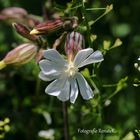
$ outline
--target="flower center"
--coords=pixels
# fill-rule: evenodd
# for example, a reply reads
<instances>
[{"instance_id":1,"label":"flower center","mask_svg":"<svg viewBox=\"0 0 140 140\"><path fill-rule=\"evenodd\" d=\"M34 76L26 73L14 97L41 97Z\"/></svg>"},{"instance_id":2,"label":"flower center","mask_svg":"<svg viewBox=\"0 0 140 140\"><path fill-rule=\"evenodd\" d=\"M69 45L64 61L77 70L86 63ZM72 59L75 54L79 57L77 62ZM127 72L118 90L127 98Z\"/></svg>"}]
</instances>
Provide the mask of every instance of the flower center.
<instances>
[{"instance_id":1,"label":"flower center","mask_svg":"<svg viewBox=\"0 0 140 140\"><path fill-rule=\"evenodd\" d=\"M65 72L67 73L69 77L72 76L73 76L78 72L78 68L74 66L73 62L70 62L68 66L68 68Z\"/></svg>"}]
</instances>

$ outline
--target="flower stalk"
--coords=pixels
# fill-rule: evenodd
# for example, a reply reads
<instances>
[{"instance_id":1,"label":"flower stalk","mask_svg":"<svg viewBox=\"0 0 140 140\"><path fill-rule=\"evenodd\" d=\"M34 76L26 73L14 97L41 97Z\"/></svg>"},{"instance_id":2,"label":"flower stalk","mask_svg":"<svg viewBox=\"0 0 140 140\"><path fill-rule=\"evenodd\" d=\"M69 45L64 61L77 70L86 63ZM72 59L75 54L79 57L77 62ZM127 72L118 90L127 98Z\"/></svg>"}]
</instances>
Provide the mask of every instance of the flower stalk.
<instances>
[{"instance_id":1,"label":"flower stalk","mask_svg":"<svg viewBox=\"0 0 140 140\"><path fill-rule=\"evenodd\" d=\"M4 61L0 61L0 70L6 67L6 65Z\"/></svg>"},{"instance_id":2,"label":"flower stalk","mask_svg":"<svg viewBox=\"0 0 140 140\"><path fill-rule=\"evenodd\" d=\"M64 124L64 136L65 140L69 140L69 128L68 117L68 113L67 106L66 102L63 102L62 104L63 108L63 112Z\"/></svg>"}]
</instances>

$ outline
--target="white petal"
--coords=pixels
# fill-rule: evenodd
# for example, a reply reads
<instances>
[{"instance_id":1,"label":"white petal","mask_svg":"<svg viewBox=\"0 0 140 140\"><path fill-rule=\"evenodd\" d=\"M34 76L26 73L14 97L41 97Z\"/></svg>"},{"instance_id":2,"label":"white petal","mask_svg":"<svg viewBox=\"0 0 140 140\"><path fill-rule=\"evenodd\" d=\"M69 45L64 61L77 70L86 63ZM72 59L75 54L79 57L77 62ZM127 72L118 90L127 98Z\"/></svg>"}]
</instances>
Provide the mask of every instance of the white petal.
<instances>
[{"instance_id":1,"label":"white petal","mask_svg":"<svg viewBox=\"0 0 140 140\"><path fill-rule=\"evenodd\" d=\"M76 101L78 94L78 88L77 81L76 80L71 78L70 81L70 85L71 89L70 94L70 102L73 103Z\"/></svg>"},{"instance_id":2,"label":"white petal","mask_svg":"<svg viewBox=\"0 0 140 140\"><path fill-rule=\"evenodd\" d=\"M93 91L92 90L83 76L82 76L79 72L76 76L78 83L81 95L82 95L83 99L87 100L91 98L93 98Z\"/></svg>"},{"instance_id":3,"label":"white petal","mask_svg":"<svg viewBox=\"0 0 140 140\"><path fill-rule=\"evenodd\" d=\"M46 89L45 90L46 93L50 95L57 96L59 95L62 89L63 89L66 82L66 78L60 78L62 79L57 79L48 85Z\"/></svg>"},{"instance_id":4,"label":"white petal","mask_svg":"<svg viewBox=\"0 0 140 140\"><path fill-rule=\"evenodd\" d=\"M46 75L41 71L39 74L39 78L44 81L50 81L58 78L57 74L56 76L52 75Z\"/></svg>"},{"instance_id":5,"label":"white petal","mask_svg":"<svg viewBox=\"0 0 140 140\"><path fill-rule=\"evenodd\" d=\"M70 97L69 93L70 95L70 84L68 80L65 82L65 84L61 90L60 94L57 96L58 99L64 102L68 100L69 100L69 95Z\"/></svg>"},{"instance_id":6,"label":"white petal","mask_svg":"<svg viewBox=\"0 0 140 140\"><path fill-rule=\"evenodd\" d=\"M60 75L61 71L62 73L65 67L63 64L63 66L58 63L56 64L55 62L49 61L44 59L45 60L41 60L39 63L39 65L43 73L47 75Z\"/></svg>"},{"instance_id":7,"label":"white petal","mask_svg":"<svg viewBox=\"0 0 140 140\"><path fill-rule=\"evenodd\" d=\"M94 63L100 62L104 60L103 57L102 53L101 52L97 50L98 51L96 51L93 53L85 60L79 65L78 64L78 68L82 67L89 64Z\"/></svg>"},{"instance_id":8,"label":"white petal","mask_svg":"<svg viewBox=\"0 0 140 140\"><path fill-rule=\"evenodd\" d=\"M74 60L74 61L75 66L79 67L77 66L81 65L81 63L87 59L93 52L93 49L92 48L88 48L86 49L80 50L77 54Z\"/></svg>"},{"instance_id":9,"label":"white petal","mask_svg":"<svg viewBox=\"0 0 140 140\"><path fill-rule=\"evenodd\" d=\"M66 63L65 59L61 56L57 50L53 49L48 49L50 50L46 50L44 53L44 57L48 60L52 61L59 64L59 65L63 65L62 66L66 64Z\"/></svg>"},{"instance_id":10,"label":"white petal","mask_svg":"<svg viewBox=\"0 0 140 140\"><path fill-rule=\"evenodd\" d=\"M75 32L74 31L70 33L70 38L72 39L74 35Z\"/></svg>"}]
</instances>

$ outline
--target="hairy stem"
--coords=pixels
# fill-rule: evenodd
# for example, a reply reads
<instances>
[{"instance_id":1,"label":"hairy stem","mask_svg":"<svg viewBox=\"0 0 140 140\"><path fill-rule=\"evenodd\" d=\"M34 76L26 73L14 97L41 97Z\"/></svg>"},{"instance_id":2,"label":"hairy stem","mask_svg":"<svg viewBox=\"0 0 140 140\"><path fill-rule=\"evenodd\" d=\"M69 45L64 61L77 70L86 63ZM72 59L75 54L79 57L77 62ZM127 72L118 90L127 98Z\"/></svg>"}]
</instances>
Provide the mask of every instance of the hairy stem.
<instances>
[{"instance_id":1,"label":"hairy stem","mask_svg":"<svg viewBox=\"0 0 140 140\"><path fill-rule=\"evenodd\" d=\"M67 105L66 102L63 102L63 111L64 125L64 134L65 140L69 140L69 130L68 117Z\"/></svg>"}]
</instances>

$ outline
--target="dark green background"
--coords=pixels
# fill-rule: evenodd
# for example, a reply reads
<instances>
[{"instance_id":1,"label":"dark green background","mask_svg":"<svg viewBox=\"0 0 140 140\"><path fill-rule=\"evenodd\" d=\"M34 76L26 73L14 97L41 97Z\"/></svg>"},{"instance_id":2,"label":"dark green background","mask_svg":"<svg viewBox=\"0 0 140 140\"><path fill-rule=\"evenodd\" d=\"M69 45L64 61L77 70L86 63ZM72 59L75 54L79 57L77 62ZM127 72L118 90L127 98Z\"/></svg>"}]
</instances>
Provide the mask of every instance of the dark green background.
<instances>
[{"instance_id":1,"label":"dark green background","mask_svg":"<svg viewBox=\"0 0 140 140\"><path fill-rule=\"evenodd\" d=\"M113 3L114 7L113 11L99 21L91 28L91 32L98 36L97 40L93 44L93 48L98 49L102 49L103 40L109 40L113 43L116 38L120 38L123 42L122 46L108 51L104 58L105 59L102 64L98 73L99 74L100 84L96 81L101 91L101 96L108 96L113 92L114 88L103 88L102 85L113 84L117 83L121 79L128 76L127 87L122 90L115 96L111 100L111 105L102 108L102 115L103 121L101 127L98 123L99 115L97 107L94 107L94 102L92 107L91 102L83 101L79 95L78 99L74 105L69 104L69 115L70 135L73 140L79 140L91 139L100 140L101 136L95 135L97 134L91 135L80 134L77 132L77 128L90 129L102 127L103 128L114 128L117 132L116 134L103 136L105 140L120 140L130 132L133 132L137 140L137 135L134 131L136 129L140 129L140 108L139 110L140 102L140 88L132 86L135 78L140 78L140 72L134 68L134 63L139 61L136 60L140 54L140 13L140 1L132 0L134 1L126 0L103 0L101 1L91 0L86 5L86 7L106 7L106 5ZM63 131L62 103L54 97L51 97L45 94L44 90L46 86L46 82L41 82L41 86L39 94L35 92L36 88L38 68L34 62L28 64L18 68L11 66L0 71L0 119L4 119L5 117L9 117L11 121L10 123L11 129L5 136L5 140L41 140L37 135L38 131L51 128L55 129L55 140L64 139ZM9 24L1 21L0 24L0 60L4 57L6 53L22 41ZM26 9L30 13L40 16L42 16L42 7L46 0L0 0L0 10L6 7L18 6ZM49 112L52 118L52 124L48 125L42 115L41 113L45 111ZM103 12L94 12L90 11L87 15L88 20L94 20ZM64 8L66 7L66 2L61 2L57 0L54 6Z\"/></svg>"}]
</instances>

